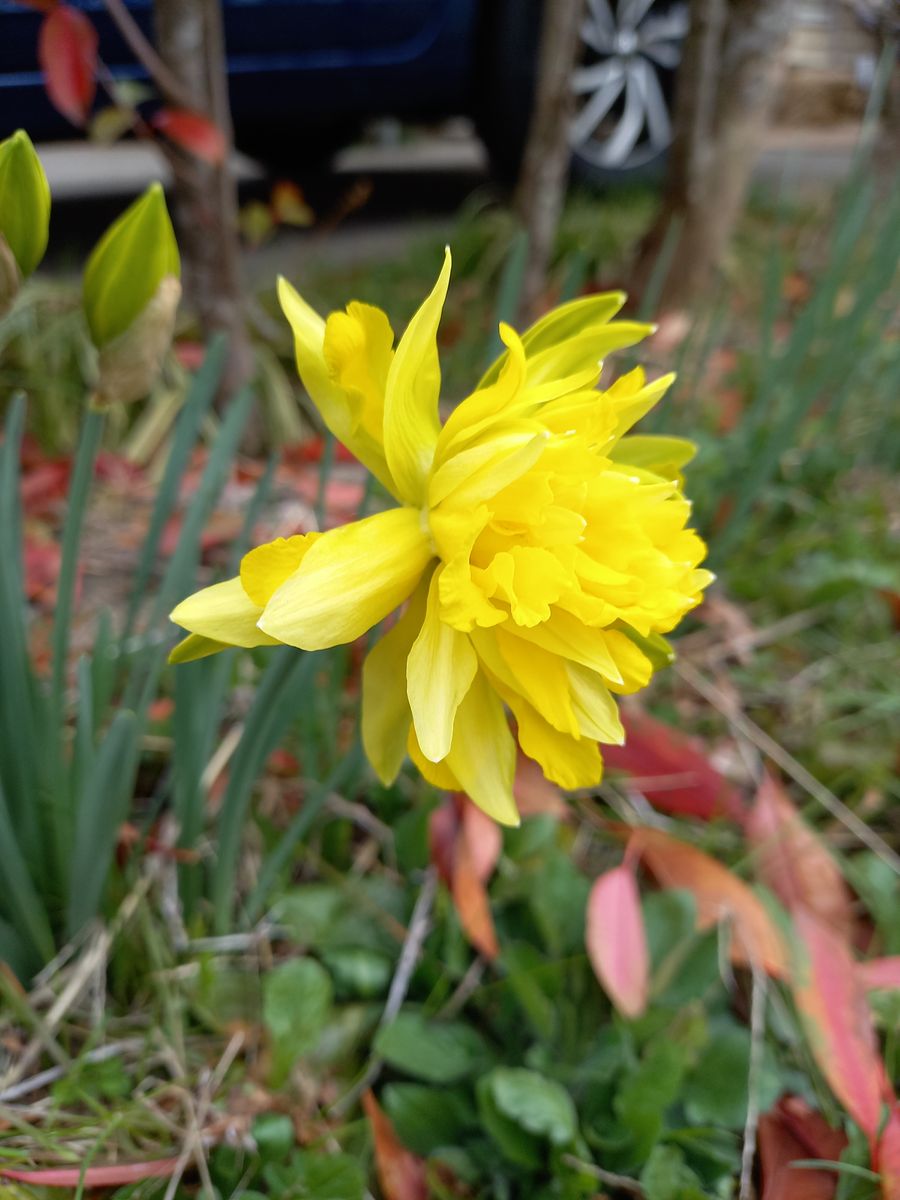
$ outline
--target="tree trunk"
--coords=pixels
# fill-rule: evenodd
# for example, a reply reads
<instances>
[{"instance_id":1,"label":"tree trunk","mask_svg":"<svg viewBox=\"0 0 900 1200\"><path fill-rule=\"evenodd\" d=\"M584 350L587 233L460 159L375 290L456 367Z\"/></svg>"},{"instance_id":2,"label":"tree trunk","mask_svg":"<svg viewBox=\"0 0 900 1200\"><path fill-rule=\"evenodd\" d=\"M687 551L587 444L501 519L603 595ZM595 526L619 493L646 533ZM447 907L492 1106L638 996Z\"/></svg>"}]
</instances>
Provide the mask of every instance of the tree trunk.
<instances>
[{"instance_id":1,"label":"tree trunk","mask_svg":"<svg viewBox=\"0 0 900 1200\"><path fill-rule=\"evenodd\" d=\"M704 290L721 261L742 206L749 180L757 158L781 72L780 50L785 40L790 0L691 0L691 24L678 77L674 137L660 213L641 246L632 281L638 293L645 289L663 245L672 237L674 244L659 304L663 312L689 303Z\"/></svg>"},{"instance_id":2,"label":"tree trunk","mask_svg":"<svg viewBox=\"0 0 900 1200\"><path fill-rule=\"evenodd\" d=\"M515 207L528 237L528 257L520 304L520 316L528 321L534 317L544 290L564 199L570 160L568 129L572 111L571 79L584 0L553 0L545 4L539 49L536 92L528 139L515 197Z\"/></svg>"},{"instance_id":3,"label":"tree trunk","mask_svg":"<svg viewBox=\"0 0 900 1200\"><path fill-rule=\"evenodd\" d=\"M225 390L229 393L251 376L252 360L244 319L237 231L237 188L227 153L221 166L213 166L174 148L169 151L175 177L174 217L183 259L185 292L205 336L224 331L228 337L229 353ZM161 57L192 99L198 111L209 115L218 125L230 150L232 141L224 37L220 0L153 0L157 44Z\"/></svg>"}]
</instances>

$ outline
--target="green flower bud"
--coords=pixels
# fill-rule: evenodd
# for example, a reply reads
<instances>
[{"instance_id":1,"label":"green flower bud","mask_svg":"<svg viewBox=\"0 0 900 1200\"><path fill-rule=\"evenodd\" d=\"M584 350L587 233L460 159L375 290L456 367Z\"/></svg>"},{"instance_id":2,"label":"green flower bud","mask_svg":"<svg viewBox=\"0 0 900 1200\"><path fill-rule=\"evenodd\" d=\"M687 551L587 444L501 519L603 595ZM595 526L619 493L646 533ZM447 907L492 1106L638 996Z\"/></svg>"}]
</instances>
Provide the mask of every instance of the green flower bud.
<instances>
[{"instance_id":1,"label":"green flower bud","mask_svg":"<svg viewBox=\"0 0 900 1200\"><path fill-rule=\"evenodd\" d=\"M83 297L88 326L95 345L102 348L128 330L158 292L165 278L180 278L180 259L161 184L155 183L111 225L91 254L84 274Z\"/></svg>"},{"instance_id":2,"label":"green flower bud","mask_svg":"<svg viewBox=\"0 0 900 1200\"><path fill-rule=\"evenodd\" d=\"M48 240L50 208L50 190L43 167L27 134L21 129L0 143L0 236L12 254L22 278L32 273L43 258Z\"/></svg>"},{"instance_id":3,"label":"green flower bud","mask_svg":"<svg viewBox=\"0 0 900 1200\"><path fill-rule=\"evenodd\" d=\"M176 313L181 294L180 281L170 274L162 280L157 291L132 324L121 334L100 348L98 359L98 378L93 400L94 406L107 407L116 404L129 404L146 397L156 384L173 338Z\"/></svg>"}]
</instances>

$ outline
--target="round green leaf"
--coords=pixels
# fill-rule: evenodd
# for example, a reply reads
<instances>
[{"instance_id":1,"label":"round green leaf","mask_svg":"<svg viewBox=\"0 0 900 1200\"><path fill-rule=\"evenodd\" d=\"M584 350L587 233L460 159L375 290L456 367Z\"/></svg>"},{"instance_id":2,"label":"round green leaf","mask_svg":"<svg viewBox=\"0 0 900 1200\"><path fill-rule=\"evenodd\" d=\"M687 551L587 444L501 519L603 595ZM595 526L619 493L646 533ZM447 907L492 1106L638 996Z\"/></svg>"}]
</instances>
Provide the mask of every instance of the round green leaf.
<instances>
[{"instance_id":1,"label":"round green leaf","mask_svg":"<svg viewBox=\"0 0 900 1200\"><path fill-rule=\"evenodd\" d=\"M499 1111L528 1132L545 1137L557 1145L565 1145L573 1140L577 1131L577 1119L575 1107L570 1095L560 1084L536 1072L522 1068L497 1068L489 1076L492 1096Z\"/></svg>"}]
</instances>

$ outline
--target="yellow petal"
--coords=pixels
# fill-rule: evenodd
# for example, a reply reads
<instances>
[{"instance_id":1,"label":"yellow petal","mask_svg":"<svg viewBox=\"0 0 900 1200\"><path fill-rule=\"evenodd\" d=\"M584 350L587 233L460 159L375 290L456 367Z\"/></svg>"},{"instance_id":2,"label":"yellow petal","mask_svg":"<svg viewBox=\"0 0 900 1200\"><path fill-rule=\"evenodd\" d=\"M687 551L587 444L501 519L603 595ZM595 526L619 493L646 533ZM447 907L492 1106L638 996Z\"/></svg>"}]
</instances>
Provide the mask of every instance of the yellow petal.
<instances>
[{"instance_id":1,"label":"yellow petal","mask_svg":"<svg viewBox=\"0 0 900 1200\"><path fill-rule=\"evenodd\" d=\"M429 538L422 528L419 512L409 508L395 508L325 533L310 548L296 572L272 596L259 620L260 628L278 640L303 649L316 650L353 641L407 599L433 556Z\"/></svg>"},{"instance_id":2,"label":"yellow petal","mask_svg":"<svg viewBox=\"0 0 900 1200\"><path fill-rule=\"evenodd\" d=\"M583 297L559 306L539 319L522 335L522 342L529 356L535 355L548 348L556 346L592 328L604 325L623 307L626 297L624 292L611 292ZM488 369L478 387L485 387L496 379L506 360L505 352Z\"/></svg>"},{"instance_id":3,"label":"yellow petal","mask_svg":"<svg viewBox=\"0 0 900 1200\"><path fill-rule=\"evenodd\" d=\"M517 720L519 742L524 753L538 763L546 777L567 790L594 786L602 780L603 763L597 742L586 737L577 740L555 729L524 701L512 708Z\"/></svg>"},{"instance_id":4,"label":"yellow petal","mask_svg":"<svg viewBox=\"0 0 900 1200\"><path fill-rule=\"evenodd\" d=\"M387 462L401 498L411 504L422 505L425 495L425 481L431 466L440 430L438 407L441 375L436 340L437 331L449 282L451 260L449 248L445 251L445 261L435 287L411 320L396 350L387 378L384 415L384 445Z\"/></svg>"},{"instance_id":5,"label":"yellow petal","mask_svg":"<svg viewBox=\"0 0 900 1200\"><path fill-rule=\"evenodd\" d=\"M388 787L397 776L407 751L407 743L412 721L403 666L424 620L428 583L424 577L414 592L404 613L389 631L379 640L366 657L362 672L362 741L368 758L382 783Z\"/></svg>"},{"instance_id":6,"label":"yellow petal","mask_svg":"<svg viewBox=\"0 0 900 1200\"><path fill-rule=\"evenodd\" d=\"M236 577L201 590L182 601L169 616L171 620L194 634L230 646L250 647L277 644L278 639L262 631L257 625L262 609L249 598L241 584L240 578Z\"/></svg>"},{"instance_id":7,"label":"yellow petal","mask_svg":"<svg viewBox=\"0 0 900 1200\"><path fill-rule=\"evenodd\" d=\"M168 657L168 662L173 665L179 665L199 660L230 648L228 645L194 634L190 634L173 648Z\"/></svg>"},{"instance_id":8,"label":"yellow petal","mask_svg":"<svg viewBox=\"0 0 900 1200\"><path fill-rule=\"evenodd\" d=\"M410 725L407 747L407 751L413 763L428 783L435 787L446 791L459 792L463 790L462 786L448 766L446 760L439 763L433 763L424 756L417 740L414 727Z\"/></svg>"},{"instance_id":9,"label":"yellow petal","mask_svg":"<svg viewBox=\"0 0 900 1200\"><path fill-rule=\"evenodd\" d=\"M643 368L637 367L615 381L613 385L602 394L606 400L612 402L616 420L616 432L620 437L624 434L656 405L675 380L675 373L670 373L646 384Z\"/></svg>"},{"instance_id":10,"label":"yellow petal","mask_svg":"<svg viewBox=\"0 0 900 1200\"><path fill-rule=\"evenodd\" d=\"M609 682L622 683L622 675L608 647L605 630L587 626L573 616L557 609L548 622L531 628L508 624L505 628L510 634L537 645L550 652L599 672Z\"/></svg>"},{"instance_id":11,"label":"yellow petal","mask_svg":"<svg viewBox=\"0 0 900 1200\"><path fill-rule=\"evenodd\" d=\"M446 765L473 802L501 824L518 825L520 821L512 790L516 757L516 747L501 700L491 687L483 673L479 671L457 712L451 750L446 759Z\"/></svg>"},{"instance_id":12,"label":"yellow petal","mask_svg":"<svg viewBox=\"0 0 900 1200\"><path fill-rule=\"evenodd\" d=\"M326 322L302 298L287 280L280 276L278 283L278 298L294 334L296 364L303 384L319 411L328 429L357 456L392 494L397 494L385 457L380 433L376 436L358 419L359 405L333 375L325 356Z\"/></svg>"},{"instance_id":13,"label":"yellow petal","mask_svg":"<svg viewBox=\"0 0 900 1200\"><path fill-rule=\"evenodd\" d=\"M697 447L692 441L678 437L647 435L623 437L609 452L609 457L615 462L636 467L667 479L680 479L682 469L696 455Z\"/></svg>"},{"instance_id":14,"label":"yellow petal","mask_svg":"<svg viewBox=\"0 0 900 1200\"><path fill-rule=\"evenodd\" d=\"M626 739L618 708L603 678L595 672L574 663L567 663L567 669L571 698L580 732L584 737L608 744L622 745Z\"/></svg>"},{"instance_id":15,"label":"yellow petal","mask_svg":"<svg viewBox=\"0 0 900 1200\"><path fill-rule=\"evenodd\" d=\"M631 346L642 340L654 331L654 325L627 321L617 321L592 328L557 345L552 345L536 354L528 347L527 369L527 382L529 386L549 380L574 374L590 366L596 366L598 376L602 362L607 355L615 350Z\"/></svg>"},{"instance_id":16,"label":"yellow petal","mask_svg":"<svg viewBox=\"0 0 900 1200\"><path fill-rule=\"evenodd\" d=\"M383 311L375 307L352 301L345 312L333 312L326 321L323 351L332 378L341 386L349 400L354 437L361 429L380 445L383 439L384 400L387 377L393 354L394 334L388 319Z\"/></svg>"},{"instance_id":17,"label":"yellow petal","mask_svg":"<svg viewBox=\"0 0 900 1200\"><path fill-rule=\"evenodd\" d=\"M409 654L406 671L409 703L419 745L426 758L435 763L446 757L450 750L457 711L471 684L477 670L477 657L467 634L459 632L442 621L440 614L439 571L432 576L424 621Z\"/></svg>"},{"instance_id":18,"label":"yellow petal","mask_svg":"<svg viewBox=\"0 0 900 1200\"><path fill-rule=\"evenodd\" d=\"M316 531L307 534L275 539L250 551L242 558L240 566L240 580L245 591L253 603L263 608L278 587L296 570L309 548L322 535Z\"/></svg>"}]
</instances>

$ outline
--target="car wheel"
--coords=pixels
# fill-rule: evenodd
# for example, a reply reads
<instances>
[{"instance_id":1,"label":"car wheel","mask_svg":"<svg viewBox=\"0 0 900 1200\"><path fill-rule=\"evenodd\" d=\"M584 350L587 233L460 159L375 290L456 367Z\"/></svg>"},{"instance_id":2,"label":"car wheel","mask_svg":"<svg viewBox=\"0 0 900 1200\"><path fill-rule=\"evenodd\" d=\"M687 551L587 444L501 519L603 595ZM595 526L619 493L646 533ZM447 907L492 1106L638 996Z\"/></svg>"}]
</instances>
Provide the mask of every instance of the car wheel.
<instances>
[{"instance_id":1,"label":"car wheel","mask_svg":"<svg viewBox=\"0 0 900 1200\"><path fill-rule=\"evenodd\" d=\"M674 81L688 27L688 4L682 0L589 0L582 27L579 63L574 73L575 111L570 128L574 172L581 178L598 184L650 177L660 172L673 136L671 111Z\"/></svg>"}]
</instances>

